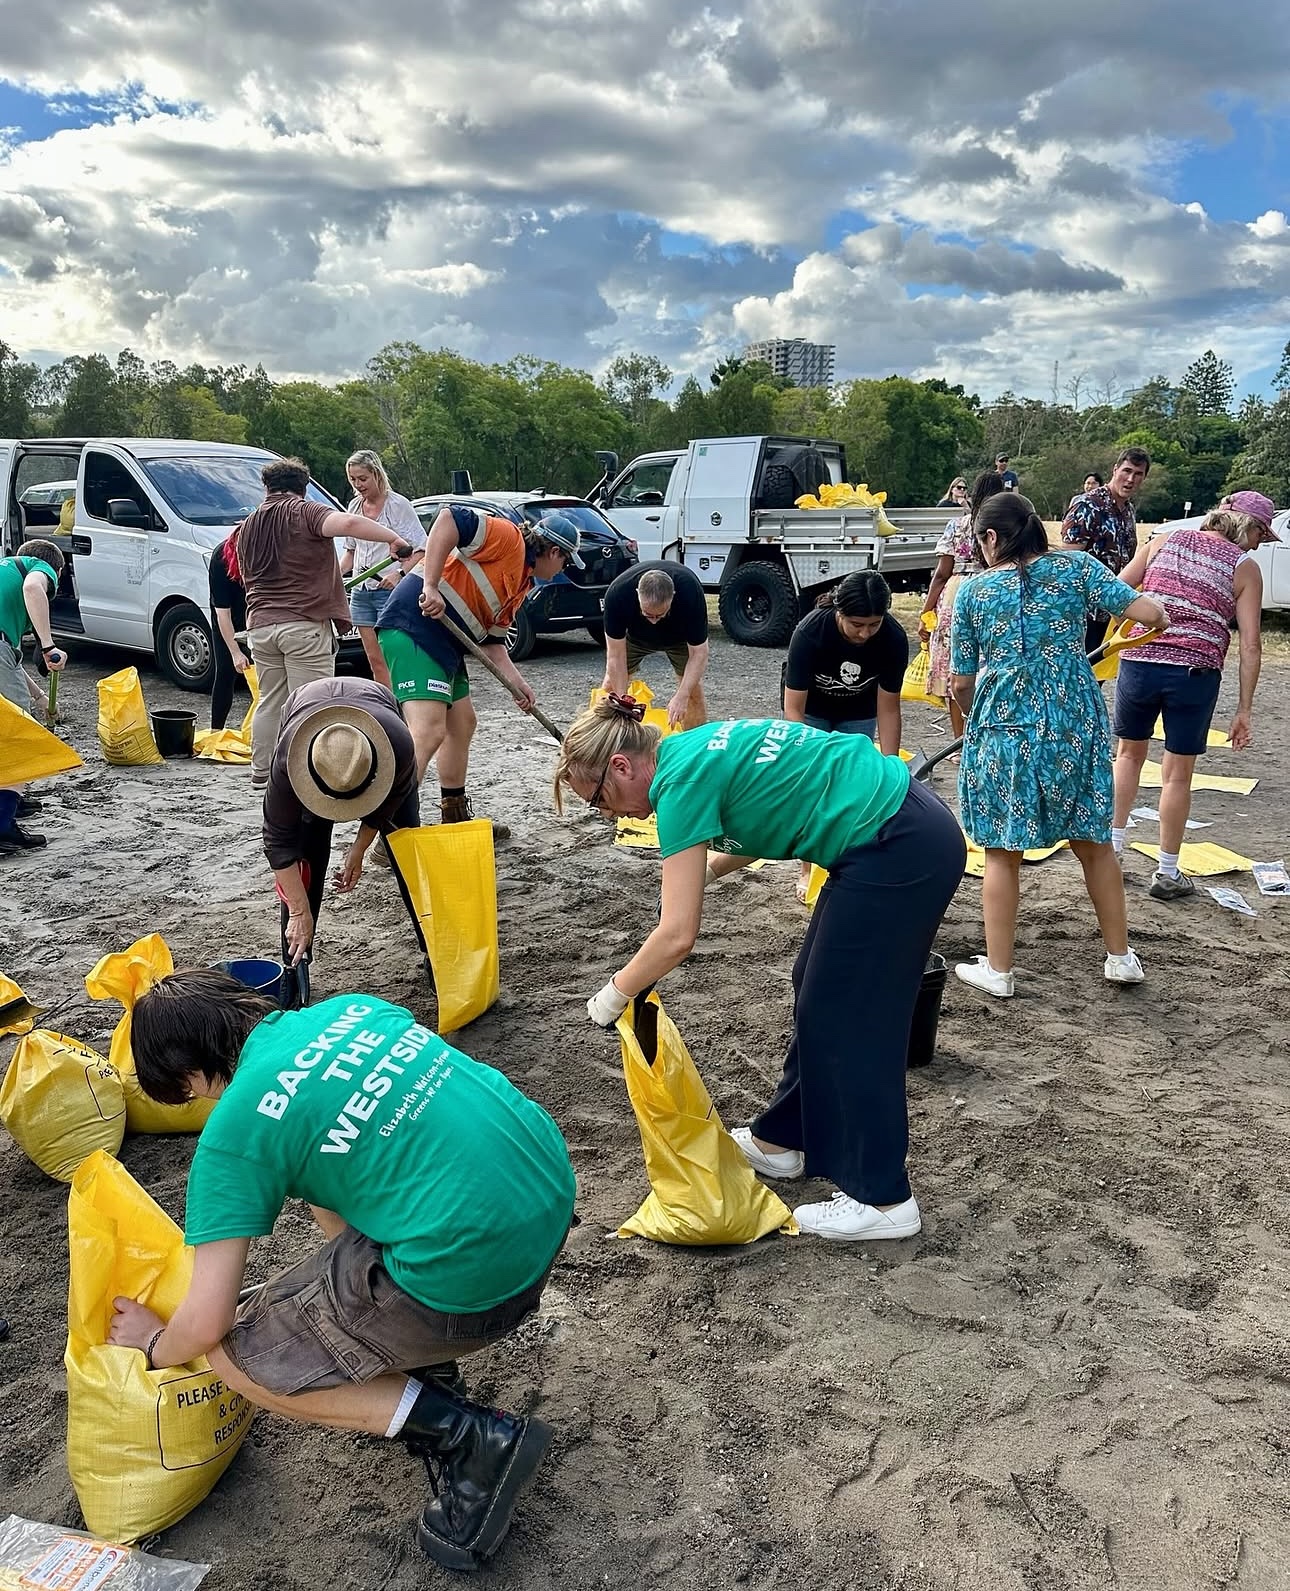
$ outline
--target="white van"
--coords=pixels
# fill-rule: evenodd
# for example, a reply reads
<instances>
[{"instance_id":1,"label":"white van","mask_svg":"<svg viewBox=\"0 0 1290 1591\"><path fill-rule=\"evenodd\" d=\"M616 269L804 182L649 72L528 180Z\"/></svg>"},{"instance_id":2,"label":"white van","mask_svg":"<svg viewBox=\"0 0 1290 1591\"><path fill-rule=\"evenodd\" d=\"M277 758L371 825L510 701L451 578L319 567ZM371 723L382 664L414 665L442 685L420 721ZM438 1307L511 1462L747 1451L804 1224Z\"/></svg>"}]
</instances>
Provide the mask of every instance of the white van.
<instances>
[{"instance_id":1,"label":"white van","mask_svg":"<svg viewBox=\"0 0 1290 1591\"><path fill-rule=\"evenodd\" d=\"M242 445L167 439L62 439L0 440L0 477L7 483L0 549L11 555L23 541L37 537L55 542L69 561L50 611L55 637L63 641L89 640L153 654L166 675L183 689L209 691L214 669L207 571L211 553L265 495L259 472L275 453ZM75 478L75 526L69 535L59 531L59 506L32 486L60 484ZM307 495L332 507L340 506L313 481Z\"/></svg>"}]
</instances>

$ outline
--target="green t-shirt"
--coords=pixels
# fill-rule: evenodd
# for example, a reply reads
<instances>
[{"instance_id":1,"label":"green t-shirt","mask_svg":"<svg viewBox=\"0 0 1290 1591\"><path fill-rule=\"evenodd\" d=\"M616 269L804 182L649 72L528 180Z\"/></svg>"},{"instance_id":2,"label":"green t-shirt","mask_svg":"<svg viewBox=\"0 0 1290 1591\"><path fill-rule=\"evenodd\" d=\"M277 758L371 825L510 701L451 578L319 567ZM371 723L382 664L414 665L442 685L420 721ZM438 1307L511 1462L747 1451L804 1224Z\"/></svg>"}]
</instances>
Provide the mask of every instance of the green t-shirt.
<instances>
[{"instance_id":1,"label":"green t-shirt","mask_svg":"<svg viewBox=\"0 0 1290 1591\"><path fill-rule=\"evenodd\" d=\"M461 1314L491 1308L536 1283L559 1250L571 1221L576 1183L564 1141L553 1120L499 1072L460 1053L401 1008L372 996L351 993L294 1013L274 1012L252 1030L231 1079L196 1144L188 1185L186 1243L267 1235L288 1196L330 1209L381 1246L388 1272L403 1290L431 1308Z\"/></svg>"},{"instance_id":2,"label":"green t-shirt","mask_svg":"<svg viewBox=\"0 0 1290 1591\"><path fill-rule=\"evenodd\" d=\"M866 844L905 801L910 775L901 758L884 756L867 736L830 733L798 723L764 719L723 721L664 738L659 746L656 775L649 790L664 858L701 843L716 851L770 859L798 858L829 868L848 850Z\"/></svg>"},{"instance_id":3,"label":"green t-shirt","mask_svg":"<svg viewBox=\"0 0 1290 1591\"><path fill-rule=\"evenodd\" d=\"M41 560L25 556L21 559L22 569L17 558L0 558L0 634L17 650L22 637L31 626L23 591L23 585L26 574L38 572L48 577L56 590L58 577L53 568Z\"/></svg>"}]
</instances>

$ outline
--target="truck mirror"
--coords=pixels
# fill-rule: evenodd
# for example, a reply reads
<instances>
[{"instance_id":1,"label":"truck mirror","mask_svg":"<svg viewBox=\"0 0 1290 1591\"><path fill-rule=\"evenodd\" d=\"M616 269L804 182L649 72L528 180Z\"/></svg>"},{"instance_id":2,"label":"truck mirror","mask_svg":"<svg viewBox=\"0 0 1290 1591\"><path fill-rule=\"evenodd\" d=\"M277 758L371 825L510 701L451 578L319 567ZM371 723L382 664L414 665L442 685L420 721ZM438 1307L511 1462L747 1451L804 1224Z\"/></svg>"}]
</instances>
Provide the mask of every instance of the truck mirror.
<instances>
[{"instance_id":1,"label":"truck mirror","mask_svg":"<svg viewBox=\"0 0 1290 1591\"><path fill-rule=\"evenodd\" d=\"M110 524L123 528L145 531L151 527L151 516L132 498L115 498L109 500L107 506L107 519Z\"/></svg>"},{"instance_id":2,"label":"truck mirror","mask_svg":"<svg viewBox=\"0 0 1290 1591\"><path fill-rule=\"evenodd\" d=\"M473 496L473 486L469 470L465 469L452 470L451 483L451 489L454 496Z\"/></svg>"},{"instance_id":3,"label":"truck mirror","mask_svg":"<svg viewBox=\"0 0 1290 1591\"><path fill-rule=\"evenodd\" d=\"M611 481L615 479L619 471L619 458L615 451L596 451L594 456L602 472L598 481L588 494L588 500L594 504L600 504L605 500L606 488Z\"/></svg>"}]
</instances>

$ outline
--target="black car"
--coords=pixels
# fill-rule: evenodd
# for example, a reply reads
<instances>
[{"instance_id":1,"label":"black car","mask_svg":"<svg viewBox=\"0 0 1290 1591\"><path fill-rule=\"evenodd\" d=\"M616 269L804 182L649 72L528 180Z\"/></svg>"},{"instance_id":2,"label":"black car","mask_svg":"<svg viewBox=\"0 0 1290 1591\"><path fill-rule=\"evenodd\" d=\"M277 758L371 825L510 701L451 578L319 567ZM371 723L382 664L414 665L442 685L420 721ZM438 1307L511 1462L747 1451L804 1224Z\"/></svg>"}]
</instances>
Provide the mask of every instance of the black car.
<instances>
[{"instance_id":1,"label":"black car","mask_svg":"<svg viewBox=\"0 0 1290 1591\"><path fill-rule=\"evenodd\" d=\"M602 619L605 591L614 578L638 562L637 543L621 534L599 510L582 498L530 492L480 491L469 496L446 494L415 499L412 503L428 533L442 506L464 502L518 523L533 523L547 513L558 512L574 521L580 532L580 554L586 566L582 571L571 566L552 581L536 583L520 608L508 636L508 653L517 662L530 655L538 634L584 629L599 646L605 641Z\"/></svg>"}]
</instances>

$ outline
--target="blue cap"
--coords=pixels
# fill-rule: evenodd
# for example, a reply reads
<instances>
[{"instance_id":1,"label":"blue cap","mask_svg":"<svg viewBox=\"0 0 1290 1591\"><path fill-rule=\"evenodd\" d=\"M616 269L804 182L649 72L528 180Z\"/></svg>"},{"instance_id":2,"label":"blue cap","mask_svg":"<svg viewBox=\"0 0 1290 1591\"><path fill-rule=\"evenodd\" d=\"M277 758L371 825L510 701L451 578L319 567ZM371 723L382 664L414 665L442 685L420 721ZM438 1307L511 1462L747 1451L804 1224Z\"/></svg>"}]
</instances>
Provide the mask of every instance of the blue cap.
<instances>
[{"instance_id":1,"label":"blue cap","mask_svg":"<svg viewBox=\"0 0 1290 1591\"><path fill-rule=\"evenodd\" d=\"M542 516L536 522L533 529L546 541L559 547L570 555L571 562L579 569L585 569L585 564L579 554L580 534L578 526L566 515L554 512Z\"/></svg>"}]
</instances>

